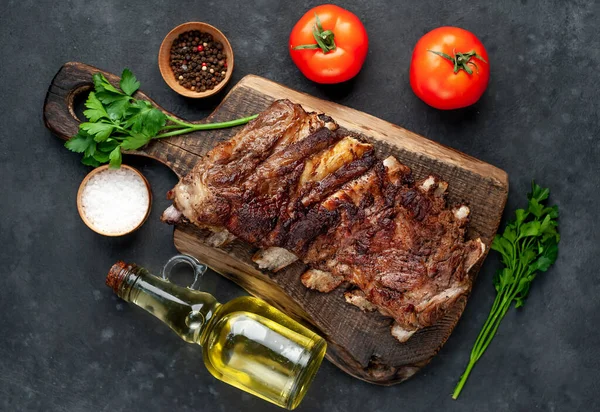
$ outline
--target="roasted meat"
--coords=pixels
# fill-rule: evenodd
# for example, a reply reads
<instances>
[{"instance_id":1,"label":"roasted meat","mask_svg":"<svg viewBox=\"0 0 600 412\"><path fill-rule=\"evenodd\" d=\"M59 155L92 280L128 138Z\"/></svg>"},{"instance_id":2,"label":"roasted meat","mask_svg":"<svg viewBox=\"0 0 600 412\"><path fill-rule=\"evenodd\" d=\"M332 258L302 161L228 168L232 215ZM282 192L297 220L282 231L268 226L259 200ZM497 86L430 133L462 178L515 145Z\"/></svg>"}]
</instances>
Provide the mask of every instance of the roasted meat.
<instances>
[{"instance_id":1,"label":"roasted meat","mask_svg":"<svg viewBox=\"0 0 600 412\"><path fill-rule=\"evenodd\" d=\"M479 239L466 241L465 236L470 210L465 204L447 208L446 195L447 183L432 175L415 183L410 169L392 157L380 161L375 155L372 145L340 131L332 119L322 114L306 113L301 107L286 100L279 100L230 140L214 147L168 195L174 204L162 214L164 222L175 223L183 219L214 232L211 243L219 247L236 237L262 248L253 258L261 269L277 271L299 259L310 267L300 278L304 286L327 293L343 284L347 284L346 301L366 311L375 310L396 320L390 332L400 341L405 341L418 329L433 325L459 297L470 290L469 270L485 252L485 246Z\"/></svg>"}]
</instances>

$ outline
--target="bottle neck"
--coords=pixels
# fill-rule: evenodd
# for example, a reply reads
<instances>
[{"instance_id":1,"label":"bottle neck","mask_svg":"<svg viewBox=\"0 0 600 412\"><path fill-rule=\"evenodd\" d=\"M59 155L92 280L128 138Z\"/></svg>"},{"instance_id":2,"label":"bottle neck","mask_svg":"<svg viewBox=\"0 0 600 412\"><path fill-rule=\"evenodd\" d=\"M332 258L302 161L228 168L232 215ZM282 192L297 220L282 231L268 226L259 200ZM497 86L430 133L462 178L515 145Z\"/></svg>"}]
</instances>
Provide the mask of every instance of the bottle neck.
<instances>
[{"instance_id":1,"label":"bottle neck","mask_svg":"<svg viewBox=\"0 0 600 412\"><path fill-rule=\"evenodd\" d=\"M181 287L151 274L145 269L134 264L128 264L119 260L110 270L105 283L121 298L126 301L131 302L144 309L165 323L184 340L191 343L203 344L204 332L213 318L216 311L220 305L213 296L207 293Z\"/></svg>"}]
</instances>

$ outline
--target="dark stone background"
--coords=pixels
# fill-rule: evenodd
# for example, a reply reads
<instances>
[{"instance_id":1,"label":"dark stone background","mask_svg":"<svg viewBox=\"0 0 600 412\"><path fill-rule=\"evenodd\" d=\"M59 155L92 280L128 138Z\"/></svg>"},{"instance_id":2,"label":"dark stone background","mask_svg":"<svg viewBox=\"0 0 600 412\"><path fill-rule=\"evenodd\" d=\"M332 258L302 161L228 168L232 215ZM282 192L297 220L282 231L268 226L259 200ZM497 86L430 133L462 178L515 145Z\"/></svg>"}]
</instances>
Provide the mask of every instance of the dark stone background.
<instances>
[{"instance_id":1,"label":"dark stone background","mask_svg":"<svg viewBox=\"0 0 600 412\"><path fill-rule=\"evenodd\" d=\"M354 81L338 87L323 87L304 79L288 57L287 37L292 26L316 1L64 1L2 0L0 7L1 70L0 219L0 254L2 287L0 291L0 409L4 411L273 411L280 410L214 379L202 365L200 348L186 344L155 318L118 300L103 283L108 267L118 259L135 261L157 272L174 252L172 229L157 220L167 203L163 194L176 183L176 176L158 162L128 158L126 162L140 168L152 185L155 201L150 220L137 233L120 239L104 238L87 229L76 213L75 194L88 169L43 127L41 108L47 88L56 71L67 61L80 61L117 73L129 66L142 82L142 89L167 109L190 120L205 117L219 100L195 101L177 96L162 80L156 63L159 44L170 29L186 20L206 21L220 28L229 38L236 54L236 68L229 88L248 73L260 75L308 93L362 110L507 170L511 186L506 217L523 204L532 178L552 189L552 200L560 206L562 240L557 265L536 280L525 308L509 311L492 345L479 363L458 402L449 398L493 299L492 275L500 266L495 252L489 255L463 317L445 347L433 361L409 382L393 387L377 387L352 378L325 362L299 411L545 411L600 410L598 373L600 349L598 272L600 161L599 127L600 3L592 1L533 0L509 1L357 1L339 2L360 16L370 36L370 49L364 69ZM439 25L456 25L474 31L486 45L493 69L488 90L478 104L462 111L444 112L431 109L413 95L407 78L412 48L421 35ZM243 293L238 287L214 274L208 276L222 301Z\"/></svg>"}]
</instances>

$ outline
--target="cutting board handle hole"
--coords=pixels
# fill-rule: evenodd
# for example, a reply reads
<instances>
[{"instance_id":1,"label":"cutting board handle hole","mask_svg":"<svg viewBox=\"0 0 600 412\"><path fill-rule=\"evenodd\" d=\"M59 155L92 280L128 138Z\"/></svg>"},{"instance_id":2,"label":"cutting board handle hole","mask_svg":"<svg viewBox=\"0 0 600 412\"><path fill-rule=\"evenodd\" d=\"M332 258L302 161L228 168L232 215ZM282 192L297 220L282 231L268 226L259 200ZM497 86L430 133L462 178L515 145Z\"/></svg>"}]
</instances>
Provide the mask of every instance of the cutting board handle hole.
<instances>
[{"instance_id":1,"label":"cutting board handle hole","mask_svg":"<svg viewBox=\"0 0 600 412\"><path fill-rule=\"evenodd\" d=\"M92 85L87 85L79 88L75 90L69 94L67 103L70 112L74 119L80 122L86 122L87 120L83 114L85 107L85 103L88 98L89 94L92 90Z\"/></svg>"}]
</instances>

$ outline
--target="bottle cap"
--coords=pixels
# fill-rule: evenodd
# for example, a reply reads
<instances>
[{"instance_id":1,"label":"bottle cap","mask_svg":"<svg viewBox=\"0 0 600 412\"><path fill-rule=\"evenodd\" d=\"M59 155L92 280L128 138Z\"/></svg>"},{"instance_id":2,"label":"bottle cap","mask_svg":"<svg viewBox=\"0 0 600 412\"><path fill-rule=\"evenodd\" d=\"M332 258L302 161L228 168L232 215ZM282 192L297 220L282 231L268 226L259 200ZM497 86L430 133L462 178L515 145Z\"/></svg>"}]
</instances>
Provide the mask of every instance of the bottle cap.
<instances>
[{"instance_id":1,"label":"bottle cap","mask_svg":"<svg viewBox=\"0 0 600 412\"><path fill-rule=\"evenodd\" d=\"M123 261L118 261L110 269L106 278L106 285L109 287L118 295L120 287L123 281L133 268L133 265L128 264Z\"/></svg>"}]
</instances>

